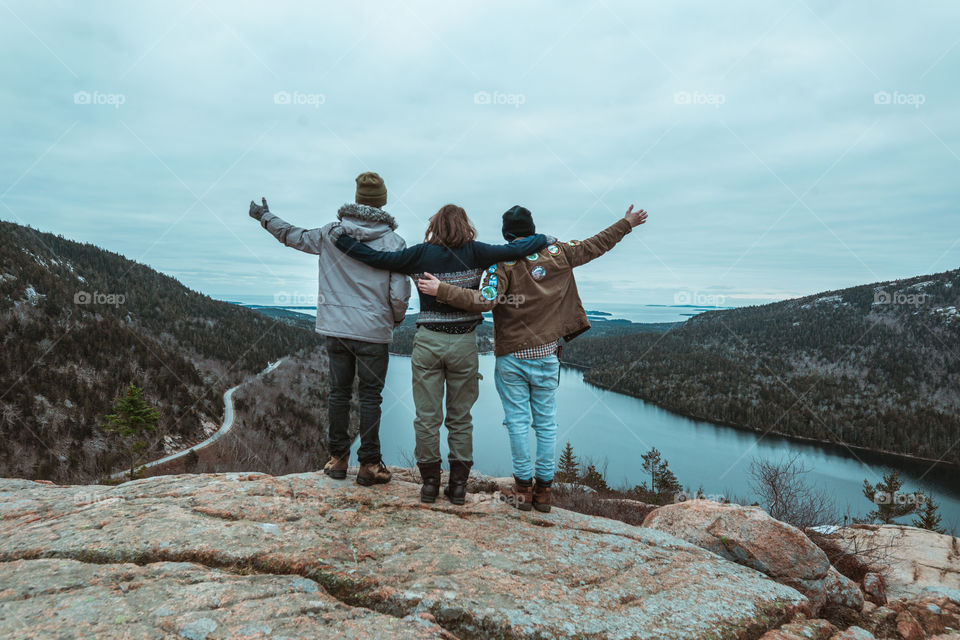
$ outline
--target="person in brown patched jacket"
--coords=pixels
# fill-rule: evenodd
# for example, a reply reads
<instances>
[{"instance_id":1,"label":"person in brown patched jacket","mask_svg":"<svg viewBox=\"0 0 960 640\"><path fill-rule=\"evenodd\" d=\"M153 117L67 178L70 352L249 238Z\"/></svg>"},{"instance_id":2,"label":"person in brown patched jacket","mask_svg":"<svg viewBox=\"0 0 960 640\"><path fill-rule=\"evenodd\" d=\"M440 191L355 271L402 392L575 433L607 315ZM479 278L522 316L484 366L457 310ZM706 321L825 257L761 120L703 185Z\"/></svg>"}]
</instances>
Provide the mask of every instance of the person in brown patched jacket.
<instances>
[{"instance_id":1,"label":"person in brown patched jacket","mask_svg":"<svg viewBox=\"0 0 960 640\"><path fill-rule=\"evenodd\" d=\"M502 262L487 268L478 290L458 287L441 281L428 273L418 281L421 294L436 296L438 302L469 311L493 311L496 364L495 380L505 413L504 422L510 437L515 485L512 491L505 492L508 502L523 510L550 511L550 493L555 467L556 417L560 340L568 341L588 330L590 325L580 299L572 270L608 252L635 227L646 222L647 213L630 205L624 218L587 240L551 244L539 252L514 261ZM530 211L516 205L503 215L503 237L509 241L532 235L536 231ZM532 425L537 439L536 463L531 462L528 435Z\"/></svg>"}]
</instances>

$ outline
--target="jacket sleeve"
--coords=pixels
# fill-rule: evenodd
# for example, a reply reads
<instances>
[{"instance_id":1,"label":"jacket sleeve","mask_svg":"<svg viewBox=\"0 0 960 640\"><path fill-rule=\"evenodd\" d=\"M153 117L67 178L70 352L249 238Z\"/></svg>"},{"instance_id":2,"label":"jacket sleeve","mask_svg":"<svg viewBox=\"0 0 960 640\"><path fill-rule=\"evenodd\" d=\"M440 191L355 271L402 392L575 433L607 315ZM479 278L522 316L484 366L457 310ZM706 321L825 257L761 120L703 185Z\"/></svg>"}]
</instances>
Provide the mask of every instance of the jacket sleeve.
<instances>
[{"instance_id":1,"label":"jacket sleeve","mask_svg":"<svg viewBox=\"0 0 960 640\"><path fill-rule=\"evenodd\" d=\"M409 303L409 299L411 295L411 285L409 277L403 274L391 272L389 278L389 295L395 324L399 325L404 320ZM405 241L397 235L399 249L405 249L406 245Z\"/></svg>"},{"instance_id":2,"label":"jacket sleeve","mask_svg":"<svg viewBox=\"0 0 960 640\"><path fill-rule=\"evenodd\" d=\"M626 235L632 231L632 227L626 219L621 219L615 223L594 236L572 246L564 247L564 253L572 267L581 266L599 257L614 247Z\"/></svg>"},{"instance_id":3,"label":"jacket sleeve","mask_svg":"<svg viewBox=\"0 0 960 640\"><path fill-rule=\"evenodd\" d=\"M318 255L321 251L323 228L306 229L292 225L270 212L265 212L260 219L261 225L279 241L285 245L307 253Z\"/></svg>"},{"instance_id":4,"label":"jacket sleeve","mask_svg":"<svg viewBox=\"0 0 960 640\"><path fill-rule=\"evenodd\" d=\"M506 292L509 286L509 281L506 272L498 267L492 272L488 269L481 281L479 290L460 287L443 282L440 283L436 298L439 302L444 303L463 310L479 312L492 310L499 303L507 300Z\"/></svg>"},{"instance_id":5,"label":"jacket sleeve","mask_svg":"<svg viewBox=\"0 0 960 640\"><path fill-rule=\"evenodd\" d=\"M391 272L389 285L391 305L395 324L399 324L403 322L409 305L409 299L411 295L411 285L409 276L395 272Z\"/></svg>"},{"instance_id":6,"label":"jacket sleeve","mask_svg":"<svg viewBox=\"0 0 960 640\"><path fill-rule=\"evenodd\" d=\"M349 256L373 267L408 274L416 272L418 263L423 251L424 244L395 251L381 251L371 248L362 242L344 233L336 241L335 246Z\"/></svg>"},{"instance_id":7,"label":"jacket sleeve","mask_svg":"<svg viewBox=\"0 0 960 640\"><path fill-rule=\"evenodd\" d=\"M473 243L477 266L484 267L504 261L514 260L528 255L535 254L552 242L543 234L536 234L507 244L497 245L492 245L480 242Z\"/></svg>"}]
</instances>

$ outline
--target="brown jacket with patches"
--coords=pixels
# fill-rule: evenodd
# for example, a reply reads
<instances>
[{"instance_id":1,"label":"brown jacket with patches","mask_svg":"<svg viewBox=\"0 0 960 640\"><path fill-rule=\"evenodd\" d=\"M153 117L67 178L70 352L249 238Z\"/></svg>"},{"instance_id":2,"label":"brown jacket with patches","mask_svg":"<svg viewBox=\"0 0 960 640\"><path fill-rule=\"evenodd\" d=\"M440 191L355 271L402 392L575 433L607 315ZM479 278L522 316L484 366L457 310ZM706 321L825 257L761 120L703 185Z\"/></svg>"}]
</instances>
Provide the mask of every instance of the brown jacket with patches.
<instances>
[{"instance_id":1,"label":"brown jacket with patches","mask_svg":"<svg viewBox=\"0 0 960 640\"><path fill-rule=\"evenodd\" d=\"M479 290L462 288L445 283L440 283L437 298L439 302L470 311L493 311L494 323L495 355L502 356L562 338L569 341L589 329L590 325L578 294L573 269L602 255L614 247L632 228L628 221L622 219L596 235L584 241L559 242L549 246L537 253L515 261L502 262L490 267L485 273Z\"/></svg>"}]
</instances>

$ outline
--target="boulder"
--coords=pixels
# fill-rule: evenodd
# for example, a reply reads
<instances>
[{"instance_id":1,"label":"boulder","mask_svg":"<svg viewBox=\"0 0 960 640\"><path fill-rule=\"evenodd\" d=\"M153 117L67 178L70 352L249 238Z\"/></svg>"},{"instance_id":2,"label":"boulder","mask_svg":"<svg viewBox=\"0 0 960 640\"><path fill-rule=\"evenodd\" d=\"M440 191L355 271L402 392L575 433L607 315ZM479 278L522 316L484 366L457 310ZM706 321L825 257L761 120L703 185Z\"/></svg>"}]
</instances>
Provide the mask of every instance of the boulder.
<instances>
[{"instance_id":1,"label":"boulder","mask_svg":"<svg viewBox=\"0 0 960 640\"><path fill-rule=\"evenodd\" d=\"M906 619L915 621L920 628L928 635L940 634L949 631L960 631L960 590L934 587L926 587L918 594L909 598L890 602L887 606L898 612Z\"/></svg>"},{"instance_id":2,"label":"boulder","mask_svg":"<svg viewBox=\"0 0 960 640\"><path fill-rule=\"evenodd\" d=\"M315 473L284 476L234 473L151 477L113 487L54 486L22 480L0 480L0 562L6 563L0 581L0 637L78 636L104 638L157 637L362 637L583 638L672 640L758 637L810 608L808 599L791 588L666 533L556 509L551 514L523 513L486 496L471 496L466 506L419 504L417 484L400 481L368 488Z\"/></svg>"},{"instance_id":3,"label":"boulder","mask_svg":"<svg viewBox=\"0 0 960 640\"><path fill-rule=\"evenodd\" d=\"M317 582L295 575L240 575L187 562L157 562L142 566L126 563L104 565L57 558L7 562L0 574L0 637L143 638L177 637L194 639L248 637L332 637L362 640L374 637L409 639L453 638L436 623L413 616L400 618L361 608L349 607L327 594Z\"/></svg>"},{"instance_id":4,"label":"boulder","mask_svg":"<svg viewBox=\"0 0 960 640\"><path fill-rule=\"evenodd\" d=\"M796 589L808 597L815 613L825 606L850 608L859 611L863 605L863 596L857 585L834 569L825 553L800 530L773 518L760 508L705 500L692 500L661 507L649 514L642 525L672 534L739 564L758 570L776 581Z\"/></svg>"},{"instance_id":5,"label":"boulder","mask_svg":"<svg viewBox=\"0 0 960 640\"><path fill-rule=\"evenodd\" d=\"M759 640L830 640L837 631L837 627L828 621L821 619L803 620L783 625L779 629L768 632L762 636Z\"/></svg>"},{"instance_id":6,"label":"boulder","mask_svg":"<svg viewBox=\"0 0 960 640\"><path fill-rule=\"evenodd\" d=\"M927 587L917 594L908 598L889 601L886 605L877 608L867 616L873 633L879 637L926 638L960 631L960 590L931 587Z\"/></svg>"},{"instance_id":7,"label":"boulder","mask_svg":"<svg viewBox=\"0 0 960 640\"><path fill-rule=\"evenodd\" d=\"M862 582L862 590L866 599L879 606L887 603L885 583L883 576L875 572L869 572L864 575Z\"/></svg>"},{"instance_id":8,"label":"boulder","mask_svg":"<svg viewBox=\"0 0 960 640\"><path fill-rule=\"evenodd\" d=\"M845 551L865 558L868 562L881 567L885 583L885 596L890 599L907 598L917 595L926 587L940 587L960 589L960 538L902 525L859 525L841 529L827 537Z\"/></svg>"},{"instance_id":9,"label":"boulder","mask_svg":"<svg viewBox=\"0 0 960 640\"><path fill-rule=\"evenodd\" d=\"M896 629L899 636L905 640L926 640L926 636L919 622L907 611L903 611L896 617Z\"/></svg>"},{"instance_id":10,"label":"boulder","mask_svg":"<svg viewBox=\"0 0 960 640\"><path fill-rule=\"evenodd\" d=\"M837 633L829 639L831 640L876 640L876 636L861 627L856 626L852 626Z\"/></svg>"}]
</instances>

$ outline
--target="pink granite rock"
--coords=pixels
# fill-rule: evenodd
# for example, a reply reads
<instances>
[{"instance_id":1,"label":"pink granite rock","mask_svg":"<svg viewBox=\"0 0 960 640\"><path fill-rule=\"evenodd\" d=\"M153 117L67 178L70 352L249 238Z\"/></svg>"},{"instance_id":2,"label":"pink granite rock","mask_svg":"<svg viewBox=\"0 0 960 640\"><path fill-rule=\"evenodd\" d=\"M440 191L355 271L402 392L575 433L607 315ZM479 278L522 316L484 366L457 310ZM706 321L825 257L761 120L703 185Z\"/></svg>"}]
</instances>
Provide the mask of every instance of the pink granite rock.
<instances>
[{"instance_id":1,"label":"pink granite rock","mask_svg":"<svg viewBox=\"0 0 960 640\"><path fill-rule=\"evenodd\" d=\"M692 500L664 506L649 514L642 525L672 534L739 564L758 570L779 582L796 589L808 597L815 613L825 606L838 606L861 610L863 603L863 596L857 585L834 569L825 553L797 528L773 518L760 508L703 500Z\"/></svg>"},{"instance_id":2,"label":"pink granite rock","mask_svg":"<svg viewBox=\"0 0 960 640\"><path fill-rule=\"evenodd\" d=\"M426 508L418 503L418 485L402 482L367 488L314 473L277 477L255 474L161 476L130 482L117 487L49 486L22 480L0 480L0 561L45 578L42 592L24 592L15 578L0 585L0 637L34 628L38 637L58 623L37 612L62 605L74 591L99 603L74 610L86 638L160 637L187 631L189 637L238 637L241 631L267 634L255 621L277 625L270 633L290 637L361 637L373 626L379 631L365 637L416 638L452 634L458 637L690 639L756 637L810 608L805 596L760 574L663 532L557 509L551 514L525 514L486 496L473 496L463 508L441 503ZM166 584L172 571L190 572L192 588L181 593ZM169 626L152 611L166 606L177 621ZM297 591L316 584L316 592Z\"/></svg>"}]
</instances>

